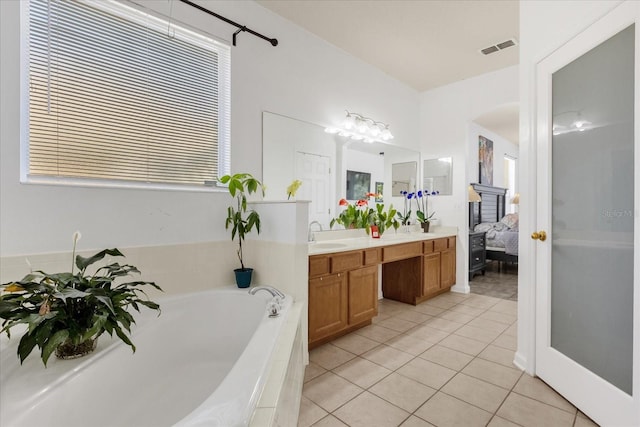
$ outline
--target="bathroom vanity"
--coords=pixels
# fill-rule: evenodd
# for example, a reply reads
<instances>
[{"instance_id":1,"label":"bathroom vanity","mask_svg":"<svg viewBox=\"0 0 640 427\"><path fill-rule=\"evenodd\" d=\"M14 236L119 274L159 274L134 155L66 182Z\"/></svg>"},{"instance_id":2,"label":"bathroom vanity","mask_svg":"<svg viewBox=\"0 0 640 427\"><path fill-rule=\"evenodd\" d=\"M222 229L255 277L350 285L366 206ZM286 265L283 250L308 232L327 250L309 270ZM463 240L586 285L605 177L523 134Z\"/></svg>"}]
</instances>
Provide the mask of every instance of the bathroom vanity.
<instances>
[{"instance_id":1,"label":"bathroom vanity","mask_svg":"<svg viewBox=\"0 0 640 427\"><path fill-rule=\"evenodd\" d=\"M415 305L449 290L455 283L456 273L456 233L400 233L385 235L381 239L357 238L309 244L309 348L315 347L371 323L371 319L377 315L379 271L382 275L382 291L385 298Z\"/></svg>"}]
</instances>

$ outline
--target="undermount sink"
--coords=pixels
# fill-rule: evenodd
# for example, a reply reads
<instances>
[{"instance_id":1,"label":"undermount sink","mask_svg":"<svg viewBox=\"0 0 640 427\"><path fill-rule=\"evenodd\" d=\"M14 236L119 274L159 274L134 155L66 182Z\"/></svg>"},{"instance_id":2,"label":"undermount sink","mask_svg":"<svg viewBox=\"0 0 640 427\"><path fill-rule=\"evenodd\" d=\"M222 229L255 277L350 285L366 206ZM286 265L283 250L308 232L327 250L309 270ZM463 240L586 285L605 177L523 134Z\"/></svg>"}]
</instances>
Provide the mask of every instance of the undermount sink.
<instances>
[{"instance_id":1,"label":"undermount sink","mask_svg":"<svg viewBox=\"0 0 640 427\"><path fill-rule=\"evenodd\" d=\"M320 250L325 249L335 249L347 247L347 244L339 243L316 243L312 245L314 246L313 247Z\"/></svg>"}]
</instances>

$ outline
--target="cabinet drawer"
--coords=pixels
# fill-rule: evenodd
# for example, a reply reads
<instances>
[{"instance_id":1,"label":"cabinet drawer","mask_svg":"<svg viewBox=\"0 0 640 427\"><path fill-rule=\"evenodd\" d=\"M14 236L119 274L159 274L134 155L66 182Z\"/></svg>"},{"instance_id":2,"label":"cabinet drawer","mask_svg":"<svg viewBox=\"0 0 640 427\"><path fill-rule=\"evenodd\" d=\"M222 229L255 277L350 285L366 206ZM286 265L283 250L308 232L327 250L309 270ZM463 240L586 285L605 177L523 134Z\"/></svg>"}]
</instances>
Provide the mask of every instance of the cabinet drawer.
<instances>
[{"instance_id":1,"label":"cabinet drawer","mask_svg":"<svg viewBox=\"0 0 640 427\"><path fill-rule=\"evenodd\" d=\"M485 240L484 235L480 235L482 236L474 236L471 238L470 247L471 250L483 250L485 247Z\"/></svg>"},{"instance_id":2,"label":"cabinet drawer","mask_svg":"<svg viewBox=\"0 0 640 427\"><path fill-rule=\"evenodd\" d=\"M451 249L456 247L456 237L450 237L446 239L448 240L448 248Z\"/></svg>"},{"instance_id":3,"label":"cabinet drawer","mask_svg":"<svg viewBox=\"0 0 640 427\"><path fill-rule=\"evenodd\" d=\"M436 252L440 252L447 249L448 247L448 238L442 238L440 239L436 239L432 242L434 242L434 251ZM454 245L455 243L455 237L454 239Z\"/></svg>"},{"instance_id":4,"label":"cabinet drawer","mask_svg":"<svg viewBox=\"0 0 640 427\"><path fill-rule=\"evenodd\" d=\"M309 257L309 277L315 277L327 274L329 273L329 257L325 255L320 255L318 256L313 256Z\"/></svg>"},{"instance_id":5,"label":"cabinet drawer","mask_svg":"<svg viewBox=\"0 0 640 427\"><path fill-rule=\"evenodd\" d=\"M364 264L365 266L378 264L380 261L380 257L379 250L377 249L368 249L363 251L364 253Z\"/></svg>"},{"instance_id":6,"label":"cabinet drawer","mask_svg":"<svg viewBox=\"0 0 640 427\"><path fill-rule=\"evenodd\" d=\"M332 255L330 264L331 268L331 273L341 272L354 269L359 268L363 266L363 251L352 251L354 252L349 252L337 254Z\"/></svg>"},{"instance_id":7,"label":"cabinet drawer","mask_svg":"<svg viewBox=\"0 0 640 427\"><path fill-rule=\"evenodd\" d=\"M386 262L403 259L419 256L422 254L422 242L413 242L404 244L383 247L383 257L382 261Z\"/></svg>"},{"instance_id":8,"label":"cabinet drawer","mask_svg":"<svg viewBox=\"0 0 640 427\"><path fill-rule=\"evenodd\" d=\"M433 240L423 241L423 253L426 254L433 253L434 251L434 242Z\"/></svg>"}]
</instances>

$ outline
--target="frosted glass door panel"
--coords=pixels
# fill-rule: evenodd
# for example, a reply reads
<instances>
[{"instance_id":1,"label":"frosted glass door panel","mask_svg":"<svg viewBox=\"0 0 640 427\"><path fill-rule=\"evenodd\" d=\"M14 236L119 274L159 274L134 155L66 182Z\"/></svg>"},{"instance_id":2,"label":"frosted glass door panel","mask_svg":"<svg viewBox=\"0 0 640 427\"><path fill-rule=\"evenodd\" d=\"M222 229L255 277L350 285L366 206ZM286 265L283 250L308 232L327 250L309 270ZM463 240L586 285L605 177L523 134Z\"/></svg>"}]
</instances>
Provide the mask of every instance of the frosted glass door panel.
<instances>
[{"instance_id":1,"label":"frosted glass door panel","mask_svg":"<svg viewBox=\"0 0 640 427\"><path fill-rule=\"evenodd\" d=\"M628 394L632 394L633 337L634 165L634 25L616 35L554 73L552 79L553 94L552 183L551 346L555 349Z\"/></svg>"}]
</instances>

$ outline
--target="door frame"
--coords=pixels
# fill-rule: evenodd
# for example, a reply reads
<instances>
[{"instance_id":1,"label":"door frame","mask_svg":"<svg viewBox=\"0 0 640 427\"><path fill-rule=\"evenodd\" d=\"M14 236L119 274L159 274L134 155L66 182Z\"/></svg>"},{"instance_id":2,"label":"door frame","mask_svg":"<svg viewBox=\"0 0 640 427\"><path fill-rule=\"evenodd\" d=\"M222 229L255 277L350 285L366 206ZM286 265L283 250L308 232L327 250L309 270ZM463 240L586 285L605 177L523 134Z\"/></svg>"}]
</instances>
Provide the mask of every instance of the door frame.
<instances>
[{"instance_id":1,"label":"door frame","mask_svg":"<svg viewBox=\"0 0 640 427\"><path fill-rule=\"evenodd\" d=\"M553 376L555 383L549 384L581 410L595 420L613 425L621 424L631 419L640 424L640 332L636 329L640 322L640 237L640 167L640 130L638 126L640 115L639 103L640 97L640 54L640 3L633 1L628 1L621 4L547 56L534 64L535 102L533 129L534 138L530 154L533 158L535 174L532 178L536 189L536 207L532 207L530 212L535 215L531 224L535 224L535 230L551 231L550 210L544 208L548 203L548 192L551 176L550 168L552 123L550 102L551 96L551 73L574 60L635 22L635 55L634 120L634 148L635 165L634 208L635 212L634 231L634 308L634 327L633 396L629 396L604 380L598 381L594 388L575 387L573 375L594 375L580 365L568 372L550 364L541 348L551 348L548 341L550 326L545 308L551 303L549 288L538 285L538 280L543 277L549 284L551 272L548 264L550 244L539 243L531 246L531 259L535 264L531 273L535 279L529 283L535 284L535 298L532 302L535 308L532 328L535 332L535 344L532 352L535 356L534 373L543 376ZM619 421L610 418L611 414L617 414ZM605 396L618 395L608 401ZM528 239L525 233L520 240ZM537 161L545 158L544 162Z\"/></svg>"}]
</instances>

